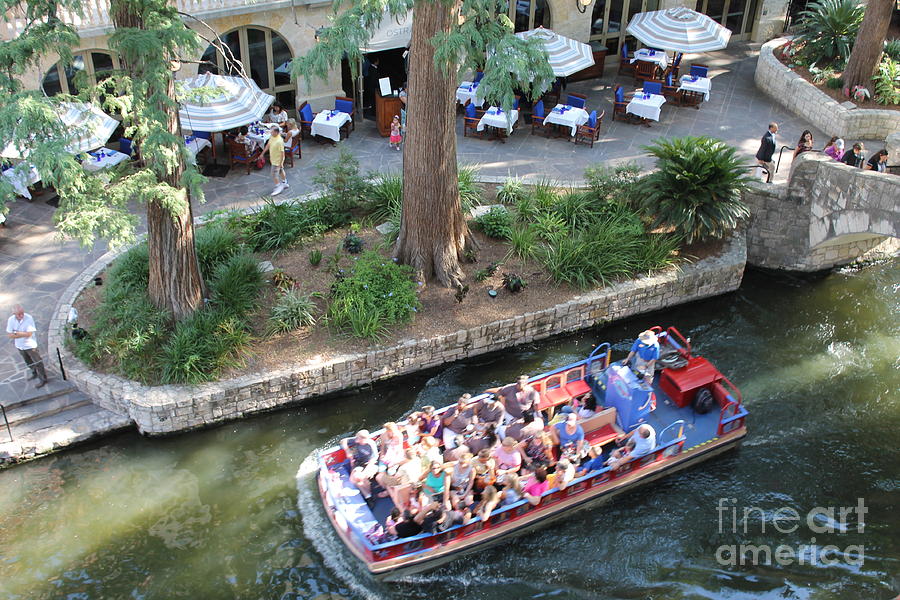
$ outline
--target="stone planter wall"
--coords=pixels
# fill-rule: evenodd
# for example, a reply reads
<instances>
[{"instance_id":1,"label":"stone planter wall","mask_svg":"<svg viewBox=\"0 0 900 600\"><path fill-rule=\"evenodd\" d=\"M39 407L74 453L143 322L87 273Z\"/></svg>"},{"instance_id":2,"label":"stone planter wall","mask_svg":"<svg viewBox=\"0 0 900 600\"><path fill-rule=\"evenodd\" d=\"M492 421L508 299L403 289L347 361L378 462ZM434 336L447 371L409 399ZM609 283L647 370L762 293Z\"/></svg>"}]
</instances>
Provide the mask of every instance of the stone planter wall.
<instances>
[{"instance_id":1,"label":"stone planter wall","mask_svg":"<svg viewBox=\"0 0 900 600\"><path fill-rule=\"evenodd\" d=\"M885 140L888 135L900 132L900 111L867 109L848 109L818 89L779 61L774 52L787 42L788 38L777 38L761 46L755 76L756 86L777 102L808 121L827 136L836 135L851 143L860 140Z\"/></svg>"},{"instance_id":2,"label":"stone planter wall","mask_svg":"<svg viewBox=\"0 0 900 600\"><path fill-rule=\"evenodd\" d=\"M651 276L642 277L581 295L570 301L547 309L427 339L406 339L392 346L338 357L321 364L290 364L274 372L258 373L204 385L148 387L115 375L106 375L91 371L64 348L65 322L69 309L82 289L116 257L113 253L103 257L83 273L64 294L51 324L49 342L51 350L61 348L69 378L97 404L132 419L142 433L156 435L175 433L218 423L330 393L355 387L490 352L611 321L733 291L740 285L746 260L746 243L743 233L738 233L727 242L721 254Z\"/></svg>"}]
</instances>

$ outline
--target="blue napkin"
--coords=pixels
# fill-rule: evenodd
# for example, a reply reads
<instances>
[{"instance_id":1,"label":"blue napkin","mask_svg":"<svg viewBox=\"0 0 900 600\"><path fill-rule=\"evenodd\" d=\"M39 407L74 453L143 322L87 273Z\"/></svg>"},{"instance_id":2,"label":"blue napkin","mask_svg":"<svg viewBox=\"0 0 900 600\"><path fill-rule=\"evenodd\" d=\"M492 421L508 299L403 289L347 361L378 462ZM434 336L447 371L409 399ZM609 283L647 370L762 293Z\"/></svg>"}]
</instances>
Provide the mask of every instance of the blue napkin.
<instances>
[{"instance_id":1,"label":"blue napkin","mask_svg":"<svg viewBox=\"0 0 900 600\"><path fill-rule=\"evenodd\" d=\"M188 144L196 139L195 136L191 135L189 136L185 136L185 140L186 144Z\"/></svg>"}]
</instances>

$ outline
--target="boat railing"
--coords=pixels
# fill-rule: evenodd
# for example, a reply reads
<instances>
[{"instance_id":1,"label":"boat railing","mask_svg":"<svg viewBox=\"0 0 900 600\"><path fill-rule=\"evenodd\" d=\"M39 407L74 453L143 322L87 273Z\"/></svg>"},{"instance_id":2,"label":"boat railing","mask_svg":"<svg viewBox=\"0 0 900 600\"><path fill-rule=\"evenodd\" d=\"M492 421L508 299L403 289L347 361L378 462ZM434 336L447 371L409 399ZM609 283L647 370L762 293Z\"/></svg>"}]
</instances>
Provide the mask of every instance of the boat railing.
<instances>
[{"instance_id":1,"label":"boat railing","mask_svg":"<svg viewBox=\"0 0 900 600\"><path fill-rule=\"evenodd\" d=\"M740 428L744 425L745 418L749 414L743 405L733 401L729 401L723 407L720 412L720 417L716 435L720 436Z\"/></svg>"},{"instance_id":2,"label":"boat railing","mask_svg":"<svg viewBox=\"0 0 900 600\"><path fill-rule=\"evenodd\" d=\"M679 330L673 326L670 326L667 330L670 344L677 349L684 349L689 357L691 354L691 350L690 339L683 336Z\"/></svg>"}]
</instances>

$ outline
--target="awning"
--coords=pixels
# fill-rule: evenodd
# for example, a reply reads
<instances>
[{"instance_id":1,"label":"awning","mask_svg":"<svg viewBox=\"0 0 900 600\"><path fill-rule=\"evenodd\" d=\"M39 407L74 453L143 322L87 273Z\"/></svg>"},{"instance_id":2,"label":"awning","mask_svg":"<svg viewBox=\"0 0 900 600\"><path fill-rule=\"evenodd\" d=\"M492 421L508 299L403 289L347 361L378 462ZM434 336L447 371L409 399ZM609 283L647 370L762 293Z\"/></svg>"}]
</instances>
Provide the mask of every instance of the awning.
<instances>
[{"instance_id":1,"label":"awning","mask_svg":"<svg viewBox=\"0 0 900 600\"><path fill-rule=\"evenodd\" d=\"M408 47L411 39L413 19L412 10L405 17L395 18L386 13L365 47L359 49L364 53L368 53Z\"/></svg>"},{"instance_id":2,"label":"awning","mask_svg":"<svg viewBox=\"0 0 900 600\"><path fill-rule=\"evenodd\" d=\"M727 46L732 32L706 15L684 7L674 7L669 9L635 14L625 30L649 47L669 51L687 53L697 53L721 49Z\"/></svg>"}]
</instances>

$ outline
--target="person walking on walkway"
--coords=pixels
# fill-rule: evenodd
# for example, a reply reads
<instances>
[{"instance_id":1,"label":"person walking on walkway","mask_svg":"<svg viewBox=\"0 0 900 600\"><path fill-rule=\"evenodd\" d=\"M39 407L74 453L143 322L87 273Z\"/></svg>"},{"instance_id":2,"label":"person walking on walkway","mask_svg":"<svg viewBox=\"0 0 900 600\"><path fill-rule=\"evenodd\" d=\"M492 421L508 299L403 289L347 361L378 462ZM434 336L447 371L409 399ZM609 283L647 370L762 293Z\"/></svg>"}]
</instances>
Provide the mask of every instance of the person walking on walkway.
<instances>
[{"instance_id":1,"label":"person walking on walkway","mask_svg":"<svg viewBox=\"0 0 900 600\"><path fill-rule=\"evenodd\" d=\"M756 154L757 164L767 170L766 178L766 182L770 183L775 170L775 166L773 161L773 157L776 147L775 135L778 130L778 124L773 122L769 124L767 132L762 136L760 147Z\"/></svg>"},{"instance_id":2,"label":"person walking on walkway","mask_svg":"<svg viewBox=\"0 0 900 600\"><path fill-rule=\"evenodd\" d=\"M24 312L22 305L16 305L13 310L13 314L9 317L6 330L10 339L14 340L15 347L19 350L26 365L31 371L30 379L40 379L35 388L40 388L47 384L47 377L44 365L37 346L35 321L31 315Z\"/></svg>"}]
</instances>

